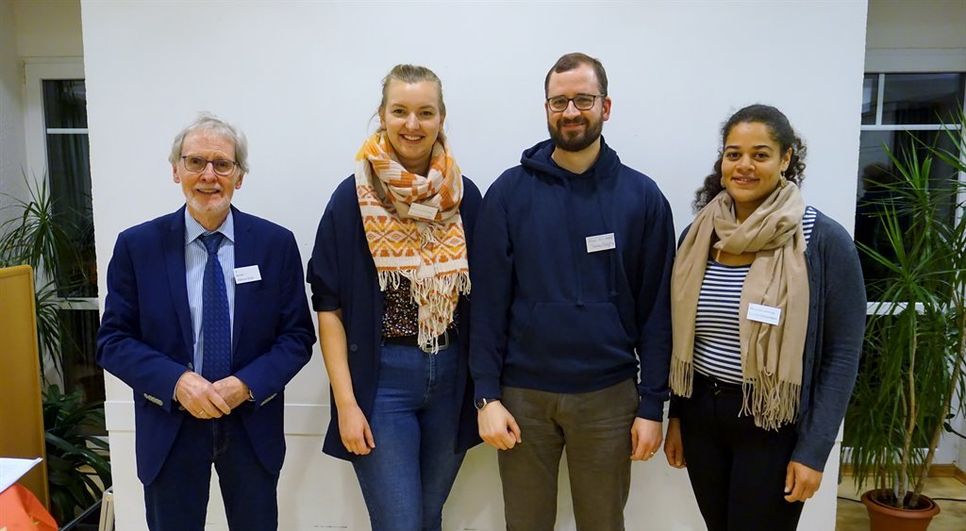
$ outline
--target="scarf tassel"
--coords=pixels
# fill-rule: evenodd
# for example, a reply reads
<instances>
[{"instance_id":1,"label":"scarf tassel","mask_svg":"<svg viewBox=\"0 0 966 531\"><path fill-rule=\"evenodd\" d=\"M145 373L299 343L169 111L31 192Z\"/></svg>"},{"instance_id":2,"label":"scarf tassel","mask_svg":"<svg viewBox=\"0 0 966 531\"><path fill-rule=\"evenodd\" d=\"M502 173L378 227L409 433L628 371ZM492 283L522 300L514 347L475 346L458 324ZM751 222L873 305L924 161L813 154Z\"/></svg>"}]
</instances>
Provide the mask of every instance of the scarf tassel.
<instances>
[{"instance_id":1,"label":"scarf tassel","mask_svg":"<svg viewBox=\"0 0 966 531\"><path fill-rule=\"evenodd\" d=\"M378 278L381 292L389 287L398 288L402 278L410 280L412 297L419 307L418 328L418 342L421 348L435 354L439 351L438 337L444 333L449 325L460 296L471 292L471 283L468 271L457 271L415 280L416 272L412 270L397 271L378 271Z\"/></svg>"},{"instance_id":2,"label":"scarf tassel","mask_svg":"<svg viewBox=\"0 0 966 531\"><path fill-rule=\"evenodd\" d=\"M752 415L756 426L766 430L777 431L783 426L795 422L799 406L801 385L794 383L780 380L774 376L762 376L742 384L742 393L743 397L741 415Z\"/></svg>"},{"instance_id":3,"label":"scarf tassel","mask_svg":"<svg viewBox=\"0 0 966 531\"><path fill-rule=\"evenodd\" d=\"M685 360L674 357L672 361L670 369L670 386L674 394L680 396L687 398L691 396L693 389L693 367L690 360Z\"/></svg>"}]
</instances>

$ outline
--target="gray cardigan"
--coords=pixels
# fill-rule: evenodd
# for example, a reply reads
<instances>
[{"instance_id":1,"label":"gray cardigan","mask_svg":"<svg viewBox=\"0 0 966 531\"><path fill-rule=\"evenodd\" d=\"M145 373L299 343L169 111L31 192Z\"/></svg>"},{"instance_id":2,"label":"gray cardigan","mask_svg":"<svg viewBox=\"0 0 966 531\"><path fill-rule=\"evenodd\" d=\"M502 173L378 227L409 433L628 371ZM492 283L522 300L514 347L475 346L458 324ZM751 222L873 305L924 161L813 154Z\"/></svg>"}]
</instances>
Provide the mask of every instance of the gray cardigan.
<instances>
[{"instance_id":1,"label":"gray cardigan","mask_svg":"<svg viewBox=\"0 0 966 531\"><path fill-rule=\"evenodd\" d=\"M797 424L798 439L790 459L822 472L850 400L857 372L864 334L866 318L866 296L861 266L852 238L842 226L818 210L816 221L805 253L810 295L810 300L803 368L803 378ZM670 417L678 416L676 402L684 399L676 396L672 398Z\"/></svg>"}]
</instances>

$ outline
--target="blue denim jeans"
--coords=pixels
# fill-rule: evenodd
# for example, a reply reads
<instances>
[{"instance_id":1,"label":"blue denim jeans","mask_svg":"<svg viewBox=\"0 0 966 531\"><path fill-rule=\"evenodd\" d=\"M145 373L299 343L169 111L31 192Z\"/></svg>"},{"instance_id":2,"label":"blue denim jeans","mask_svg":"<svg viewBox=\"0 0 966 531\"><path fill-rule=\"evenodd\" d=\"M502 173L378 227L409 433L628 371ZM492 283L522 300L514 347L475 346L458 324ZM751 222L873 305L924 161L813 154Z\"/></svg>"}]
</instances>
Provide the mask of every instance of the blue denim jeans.
<instances>
[{"instance_id":1,"label":"blue denim jeans","mask_svg":"<svg viewBox=\"0 0 966 531\"><path fill-rule=\"evenodd\" d=\"M379 378L373 410L368 420L376 446L370 454L355 459L353 463L368 510L373 531L441 531L441 513L465 454L455 452L460 408L456 398L459 345L454 341L446 349L430 355L416 347L387 344L381 346Z\"/></svg>"}]
</instances>

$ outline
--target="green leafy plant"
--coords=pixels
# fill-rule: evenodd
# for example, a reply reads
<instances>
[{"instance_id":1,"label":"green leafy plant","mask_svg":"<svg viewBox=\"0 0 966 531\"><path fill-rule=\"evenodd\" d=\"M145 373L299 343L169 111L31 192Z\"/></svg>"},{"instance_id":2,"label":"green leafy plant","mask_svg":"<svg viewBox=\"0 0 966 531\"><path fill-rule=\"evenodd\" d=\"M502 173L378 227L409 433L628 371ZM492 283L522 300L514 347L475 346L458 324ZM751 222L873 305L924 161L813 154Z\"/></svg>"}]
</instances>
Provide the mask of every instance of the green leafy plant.
<instances>
[{"instance_id":1,"label":"green leafy plant","mask_svg":"<svg viewBox=\"0 0 966 531\"><path fill-rule=\"evenodd\" d=\"M859 243L859 249L885 274L869 288L881 303L869 320L862 364L846 420L846 446L856 482L861 489L871 481L873 487L891 493L879 502L902 508L918 508L925 478L936 452L947 418L962 412L966 386L964 359L966 355L966 223L964 189L956 174L966 169L966 118L962 112L941 133L953 148L927 144L913 136L907 149L886 150L895 170L889 178L873 183L880 192L871 201L872 216L878 220L881 237L876 248ZM957 172L939 179L931 177L937 159ZM961 398L959 408L952 407L957 394Z\"/></svg>"},{"instance_id":2,"label":"green leafy plant","mask_svg":"<svg viewBox=\"0 0 966 531\"><path fill-rule=\"evenodd\" d=\"M48 362L62 379L63 375L62 347L71 339L64 333L60 312L70 306L71 299L65 296L86 280L82 269L75 266L80 262L75 240L83 234L55 207L46 179L38 179L32 183L25 175L27 199L5 196L11 201L0 214L7 220L0 225L0 266L29 265L35 272L35 304L38 340L41 351L41 367L46 369ZM67 522L99 500L103 490L111 485L107 442L93 434L104 429L103 407L101 403L84 404L80 392L64 394L57 385L47 380L47 370L42 370L45 385L43 404L48 477L52 514L59 523Z\"/></svg>"},{"instance_id":3,"label":"green leafy plant","mask_svg":"<svg viewBox=\"0 0 966 531\"><path fill-rule=\"evenodd\" d=\"M104 490L112 485L108 453L108 442L90 433L104 423L103 404L83 404L80 392L63 394L57 385L51 385L44 390L43 407L48 475L52 514L58 522L66 522L73 519L81 512L99 501Z\"/></svg>"},{"instance_id":4,"label":"green leafy plant","mask_svg":"<svg viewBox=\"0 0 966 531\"><path fill-rule=\"evenodd\" d=\"M37 321L38 344L41 350L41 367L46 368L48 361L56 373L62 377L61 343L65 338L62 332L59 311L71 303L71 299L59 297L61 292L70 292L74 285L86 279L77 279L65 282L59 270L64 263L76 262L78 257L70 235L73 228L67 218L56 213L46 179L38 179L33 183L25 177L28 199L21 199L3 194L13 202L5 208L3 213L7 220L0 225L0 266L29 265L35 272L35 305ZM42 370L46 384L46 370Z\"/></svg>"}]
</instances>

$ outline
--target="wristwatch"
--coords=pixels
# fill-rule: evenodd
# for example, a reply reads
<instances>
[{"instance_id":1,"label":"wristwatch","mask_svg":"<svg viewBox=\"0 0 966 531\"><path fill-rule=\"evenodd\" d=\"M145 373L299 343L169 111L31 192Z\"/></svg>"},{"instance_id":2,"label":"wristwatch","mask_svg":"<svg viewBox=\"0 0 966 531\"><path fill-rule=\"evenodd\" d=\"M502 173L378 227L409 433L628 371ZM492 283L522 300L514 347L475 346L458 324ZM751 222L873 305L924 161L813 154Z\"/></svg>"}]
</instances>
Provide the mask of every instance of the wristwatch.
<instances>
[{"instance_id":1,"label":"wristwatch","mask_svg":"<svg viewBox=\"0 0 966 531\"><path fill-rule=\"evenodd\" d=\"M478 411L483 410L488 404L501 400L498 398L480 398L474 401L474 405Z\"/></svg>"}]
</instances>

